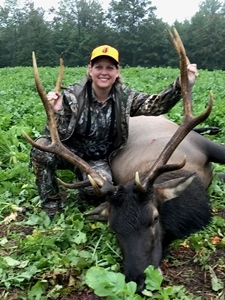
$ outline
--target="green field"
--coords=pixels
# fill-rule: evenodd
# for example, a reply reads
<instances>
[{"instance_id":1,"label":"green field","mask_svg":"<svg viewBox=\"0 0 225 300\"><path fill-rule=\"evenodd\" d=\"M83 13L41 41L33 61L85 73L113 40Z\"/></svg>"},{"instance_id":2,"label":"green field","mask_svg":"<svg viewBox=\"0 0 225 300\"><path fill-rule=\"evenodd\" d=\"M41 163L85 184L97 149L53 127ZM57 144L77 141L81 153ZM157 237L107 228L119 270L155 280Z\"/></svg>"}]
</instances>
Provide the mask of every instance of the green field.
<instances>
[{"instance_id":1,"label":"green field","mask_svg":"<svg viewBox=\"0 0 225 300\"><path fill-rule=\"evenodd\" d=\"M147 274L147 289L143 295L136 295L134 283L126 284L121 273L121 255L113 233L105 223L85 221L79 206L76 190L67 190L68 198L63 213L51 222L41 209L32 171L29 167L29 156L30 146L22 134L23 130L34 138L40 136L46 121L45 113L35 87L32 68L17 67L0 69L0 192L1 196L0 205L0 299L29 299L34 300L57 299L92 299L75 297L80 293L88 293L93 290L96 295L109 297L106 299L220 299L224 299L225 247L225 185L215 178L208 192L211 198L214 215L212 223L208 228L184 240L175 242L171 248L171 253L187 249L193 252L192 264L197 267L207 279L209 285L206 290L204 280L199 291L190 288L186 280L178 283L170 274L164 276L164 282L158 272L148 267ZM215 71L199 70L199 76L193 89L194 114L199 114L207 106L210 90L214 97L214 104L212 113L203 125L219 126L221 130L218 135L206 137L225 145L225 128L224 124L225 106L225 91L224 86L225 72ZM150 69L137 67L121 69L125 84L138 90L150 93L158 93L176 78L179 73L179 69L163 68L154 68ZM39 70L41 79L46 92L53 89L58 73L58 68L43 67ZM63 83L66 86L81 79L86 72L86 68L66 68ZM178 124L182 116L182 106L179 102L167 116ZM174 270L182 264L182 260L172 255L164 262ZM65 181L71 181L73 177L72 173L60 171L59 176ZM225 172L225 166L214 165L215 172ZM186 277L191 278L195 272L193 267L193 274L190 270ZM211 265L211 255L217 256ZM89 211L90 207L85 203L85 210Z\"/></svg>"}]
</instances>

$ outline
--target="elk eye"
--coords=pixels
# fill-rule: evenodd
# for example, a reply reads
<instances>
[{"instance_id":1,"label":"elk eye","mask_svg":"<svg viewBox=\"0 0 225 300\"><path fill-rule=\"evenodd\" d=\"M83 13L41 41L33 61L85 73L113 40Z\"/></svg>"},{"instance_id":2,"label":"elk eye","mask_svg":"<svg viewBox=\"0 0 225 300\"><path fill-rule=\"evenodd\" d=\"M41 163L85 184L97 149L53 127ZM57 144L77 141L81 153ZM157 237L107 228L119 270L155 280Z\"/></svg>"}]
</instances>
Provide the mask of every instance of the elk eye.
<instances>
[{"instance_id":1,"label":"elk eye","mask_svg":"<svg viewBox=\"0 0 225 300\"><path fill-rule=\"evenodd\" d=\"M153 221L148 222L148 227L151 227L155 225L159 220L159 216L158 215L154 217L153 220Z\"/></svg>"},{"instance_id":2,"label":"elk eye","mask_svg":"<svg viewBox=\"0 0 225 300\"><path fill-rule=\"evenodd\" d=\"M153 224L154 222L154 224L158 222L159 218L159 216L155 216L154 219Z\"/></svg>"}]
</instances>

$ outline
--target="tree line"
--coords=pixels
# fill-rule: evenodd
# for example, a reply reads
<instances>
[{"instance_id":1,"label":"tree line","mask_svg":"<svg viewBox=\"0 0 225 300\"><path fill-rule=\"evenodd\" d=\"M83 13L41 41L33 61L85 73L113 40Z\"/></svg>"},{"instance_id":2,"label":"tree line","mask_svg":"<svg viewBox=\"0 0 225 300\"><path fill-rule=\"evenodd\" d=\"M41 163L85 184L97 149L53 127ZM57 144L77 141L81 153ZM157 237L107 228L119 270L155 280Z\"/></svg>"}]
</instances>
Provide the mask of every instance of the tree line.
<instances>
[{"instance_id":1,"label":"tree line","mask_svg":"<svg viewBox=\"0 0 225 300\"><path fill-rule=\"evenodd\" d=\"M182 39L190 61L198 64L198 68L210 70L218 69L225 70L225 1L213 0L202 1L197 12L191 19L181 22L175 21L171 27L156 16L156 7L148 0L112 0L105 11L98 0L60 0L57 8L52 8L47 11L40 7L36 9L33 2L27 0L21 5L19 0L5 0L4 5L0 7L0 67L31 66L31 52L35 51L39 66L58 66L60 52L64 52L66 65L70 67L87 65L92 49L101 44L108 44L115 47L120 51L121 66L164 67L178 67L178 59L168 34L168 29L175 27L178 31Z\"/></svg>"}]
</instances>

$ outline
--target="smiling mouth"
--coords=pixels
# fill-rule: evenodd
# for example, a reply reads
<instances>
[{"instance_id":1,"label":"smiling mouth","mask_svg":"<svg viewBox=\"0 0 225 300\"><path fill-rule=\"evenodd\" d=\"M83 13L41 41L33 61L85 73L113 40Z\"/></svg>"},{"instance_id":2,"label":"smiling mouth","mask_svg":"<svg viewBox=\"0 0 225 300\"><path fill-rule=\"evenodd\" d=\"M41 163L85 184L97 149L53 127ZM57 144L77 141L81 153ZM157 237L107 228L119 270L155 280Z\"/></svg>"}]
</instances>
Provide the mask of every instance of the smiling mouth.
<instances>
[{"instance_id":1,"label":"smiling mouth","mask_svg":"<svg viewBox=\"0 0 225 300\"><path fill-rule=\"evenodd\" d=\"M99 78L99 80L104 81L106 81L110 79L108 78Z\"/></svg>"}]
</instances>

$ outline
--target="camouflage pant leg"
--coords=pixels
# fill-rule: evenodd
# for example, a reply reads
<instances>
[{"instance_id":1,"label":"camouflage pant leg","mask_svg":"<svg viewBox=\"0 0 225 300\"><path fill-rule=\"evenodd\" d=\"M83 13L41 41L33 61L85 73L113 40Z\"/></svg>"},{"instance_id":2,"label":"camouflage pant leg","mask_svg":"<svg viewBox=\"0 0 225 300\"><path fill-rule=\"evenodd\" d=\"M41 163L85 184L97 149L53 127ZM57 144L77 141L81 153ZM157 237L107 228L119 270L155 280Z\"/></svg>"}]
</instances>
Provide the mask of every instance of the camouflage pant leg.
<instances>
[{"instance_id":1,"label":"camouflage pant leg","mask_svg":"<svg viewBox=\"0 0 225 300\"><path fill-rule=\"evenodd\" d=\"M34 173L36 177L36 183L40 197L42 206L49 201L60 201L59 191L58 184L56 177L56 169L70 169L74 168L71 164L65 161L60 157L52 153L42 151L38 149L33 147L30 153L30 158ZM37 144L38 143L47 145L51 143L49 138L42 137L36 140Z\"/></svg>"}]
</instances>

